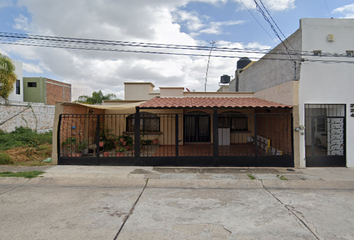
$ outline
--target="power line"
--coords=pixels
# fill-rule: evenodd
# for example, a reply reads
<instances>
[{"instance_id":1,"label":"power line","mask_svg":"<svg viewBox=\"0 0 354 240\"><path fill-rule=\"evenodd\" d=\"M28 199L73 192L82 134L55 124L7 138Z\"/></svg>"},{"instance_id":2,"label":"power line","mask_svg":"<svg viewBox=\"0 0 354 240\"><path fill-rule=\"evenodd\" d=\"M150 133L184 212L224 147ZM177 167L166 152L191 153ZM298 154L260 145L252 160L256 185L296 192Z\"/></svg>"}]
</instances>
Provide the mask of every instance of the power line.
<instances>
[{"instance_id":1,"label":"power line","mask_svg":"<svg viewBox=\"0 0 354 240\"><path fill-rule=\"evenodd\" d=\"M273 41L277 44L277 43L271 36L268 32L258 20L252 13L249 9L244 3L242 0L240 0L241 2L248 11L257 22L267 34Z\"/></svg>"},{"instance_id":2,"label":"power line","mask_svg":"<svg viewBox=\"0 0 354 240\"><path fill-rule=\"evenodd\" d=\"M333 18L328 7L326 0L324 0L324 2L330 17L331 17L332 20Z\"/></svg>"},{"instance_id":3,"label":"power line","mask_svg":"<svg viewBox=\"0 0 354 240\"><path fill-rule=\"evenodd\" d=\"M113 48L117 46L122 47L135 48L153 46L150 48L156 48L163 49L165 45L167 49L179 50L202 51L210 50L210 46L194 46L170 44L144 43L121 41L102 40L92 39L70 38L49 36L33 35L18 34L8 33L0 33L0 43L6 44L41 47L56 48L79 50L106 51L129 53L135 53L152 54L201 57L235 58L243 57L245 53L254 54L266 54L270 56L296 55L290 51L286 53L264 50L254 49L248 48L244 49L236 48L225 48L213 47L213 52L221 52L230 54L232 55L190 53L182 52L169 52L147 51L141 51L126 49L121 49ZM320 57L348 57L344 54L322 53ZM316 62L321 62L354 63L351 61L323 60L316 60ZM276 60L290 60L277 57L272 58L254 57L250 57L253 59ZM313 56L313 52L308 51L304 51L302 56ZM311 59L307 59L304 61L312 61ZM26 39L31 41L21 41ZM13 39L22 39L16 41ZM108 41L108 45L104 43ZM77 45L72 43L80 43ZM241 55L233 55L236 53Z\"/></svg>"},{"instance_id":4,"label":"power line","mask_svg":"<svg viewBox=\"0 0 354 240\"><path fill-rule=\"evenodd\" d=\"M293 50L296 55L297 55L300 60L301 60L301 59L300 55L299 57L295 49L288 40L279 27L273 18L270 14L269 12L263 3L262 0L259 0L263 7L267 13L269 17L270 17L273 22L284 38Z\"/></svg>"}]
</instances>

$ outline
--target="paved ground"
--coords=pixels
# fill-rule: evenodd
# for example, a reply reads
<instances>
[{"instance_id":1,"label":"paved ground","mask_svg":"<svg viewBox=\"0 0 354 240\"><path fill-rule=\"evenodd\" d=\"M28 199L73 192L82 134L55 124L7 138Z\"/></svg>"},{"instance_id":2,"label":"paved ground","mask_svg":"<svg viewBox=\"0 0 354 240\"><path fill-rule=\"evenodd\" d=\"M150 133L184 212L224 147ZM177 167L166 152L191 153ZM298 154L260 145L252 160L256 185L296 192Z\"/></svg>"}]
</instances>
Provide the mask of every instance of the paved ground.
<instances>
[{"instance_id":1,"label":"paved ground","mask_svg":"<svg viewBox=\"0 0 354 240\"><path fill-rule=\"evenodd\" d=\"M78 166L36 167L46 173L41 177L29 180L20 178L0 178L0 239L223 239L354 239L354 169L338 168L289 169L281 168L177 168ZM0 166L0 171L28 171L33 168Z\"/></svg>"}]
</instances>

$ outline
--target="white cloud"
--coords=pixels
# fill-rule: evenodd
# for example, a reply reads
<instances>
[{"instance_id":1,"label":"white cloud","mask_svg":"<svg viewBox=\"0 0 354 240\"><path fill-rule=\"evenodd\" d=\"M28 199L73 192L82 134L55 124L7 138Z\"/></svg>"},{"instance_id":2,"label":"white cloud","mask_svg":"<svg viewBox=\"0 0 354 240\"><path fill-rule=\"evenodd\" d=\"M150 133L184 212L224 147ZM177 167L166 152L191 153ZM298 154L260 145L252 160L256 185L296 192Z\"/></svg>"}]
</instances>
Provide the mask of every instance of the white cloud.
<instances>
[{"instance_id":1,"label":"white cloud","mask_svg":"<svg viewBox=\"0 0 354 240\"><path fill-rule=\"evenodd\" d=\"M189 30L193 32L196 31L197 31L203 27L204 25L198 16L199 15L195 12L189 12L185 11L181 10L183 11L176 11L174 15L175 15L175 21L182 22L186 22L186 25Z\"/></svg>"},{"instance_id":2,"label":"white cloud","mask_svg":"<svg viewBox=\"0 0 354 240\"><path fill-rule=\"evenodd\" d=\"M223 33L222 29L220 28L223 26L229 26L236 25L244 23L245 22L241 20L239 21L234 21L216 22L212 22L208 25L211 27L202 30L195 34L196 35L198 35L202 33L211 34L219 35L219 34Z\"/></svg>"},{"instance_id":3,"label":"white cloud","mask_svg":"<svg viewBox=\"0 0 354 240\"><path fill-rule=\"evenodd\" d=\"M354 3L352 4L346 5L342 7L340 7L332 11L334 12L331 13L339 13L344 15L344 18L354 18Z\"/></svg>"},{"instance_id":4,"label":"white cloud","mask_svg":"<svg viewBox=\"0 0 354 240\"><path fill-rule=\"evenodd\" d=\"M28 72L31 73L43 73L43 69L40 66L29 63L23 63L23 69Z\"/></svg>"},{"instance_id":5,"label":"white cloud","mask_svg":"<svg viewBox=\"0 0 354 240\"><path fill-rule=\"evenodd\" d=\"M28 18L21 14L20 13L19 17L18 17L14 19L15 23L12 27L18 30L30 31L31 28L28 22Z\"/></svg>"},{"instance_id":6,"label":"white cloud","mask_svg":"<svg viewBox=\"0 0 354 240\"><path fill-rule=\"evenodd\" d=\"M265 6L268 10L281 11L282 11L295 8L295 0L263 0L263 2ZM256 5L253 0L234 0L232 1L240 3L241 9L245 9L244 5L249 9L256 9Z\"/></svg>"},{"instance_id":7,"label":"white cloud","mask_svg":"<svg viewBox=\"0 0 354 240\"><path fill-rule=\"evenodd\" d=\"M204 23L207 18L194 12L179 11L178 8L187 4L190 0L134 0L126 1L106 0L102 1L68 0L55 1L39 0L19 0L17 5L21 8L26 7L29 15L20 15L16 20L14 27L31 33L38 34L84 38L160 43L194 45L201 44L193 36L180 31L180 25L175 22L171 12L176 13L179 20L184 21L190 30L197 33L219 34L224 32L222 27L242 24L242 21L231 21ZM124 86L124 81L152 81L157 87L164 86L182 86L190 89L204 90L205 73L208 57L175 56L163 55L74 50L53 48L45 48L8 45L2 50L25 59L24 70L29 73L44 73L49 72L58 77L56 80L72 83L74 101L80 95L85 94L89 95L94 91L101 90L105 93L115 93L119 98L123 98ZM237 59L211 58L208 79L208 85L207 89L215 91L218 87L221 74L233 75ZM225 42L218 43L220 46L246 48L248 44ZM225 4L227 0L199 0L212 4ZM148 50L143 48L139 49L134 48L134 50ZM156 51L163 51L160 49L152 49ZM199 53L208 54L208 51Z\"/></svg>"}]
</instances>

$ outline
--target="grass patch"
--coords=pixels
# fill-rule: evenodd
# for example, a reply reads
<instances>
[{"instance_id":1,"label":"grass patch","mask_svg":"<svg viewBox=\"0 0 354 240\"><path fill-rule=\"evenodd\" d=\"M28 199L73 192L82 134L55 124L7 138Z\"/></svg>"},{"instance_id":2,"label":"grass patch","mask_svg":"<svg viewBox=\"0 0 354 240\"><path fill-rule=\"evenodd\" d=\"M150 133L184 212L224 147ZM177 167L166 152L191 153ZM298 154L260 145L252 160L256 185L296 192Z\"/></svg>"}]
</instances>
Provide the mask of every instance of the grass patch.
<instances>
[{"instance_id":1,"label":"grass patch","mask_svg":"<svg viewBox=\"0 0 354 240\"><path fill-rule=\"evenodd\" d=\"M0 132L0 151L3 151L19 147L28 147L37 148L41 145L46 143L47 144L51 144L52 142L52 131L45 133L39 133L28 128L22 127L17 127L16 128L13 132L7 133L3 131Z\"/></svg>"},{"instance_id":2,"label":"grass patch","mask_svg":"<svg viewBox=\"0 0 354 240\"><path fill-rule=\"evenodd\" d=\"M281 180L286 180L287 182L288 179L282 175L277 175L277 177Z\"/></svg>"},{"instance_id":3,"label":"grass patch","mask_svg":"<svg viewBox=\"0 0 354 240\"><path fill-rule=\"evenodd\" d=\"M13 160L12 159L8 154L4 152L0 152L0 165L2 165L13 164Z\"/></svg>"},{"instance_id":4,"label":"grass patch","mask_svg":"<svg viewBox=\"0 0 354 240\"><path fill-rule=\"evenodd\" d=\"M29 171L27 172L15 172L17 173L11 172L0 172L0 177L18 177L29 178L33 178L37 177L37 176L42 174L46 172L40 171Z\"/></svg>"},{"instance_id":5,"label":"grass patch","mask_svg":"<svg viewBox=\"0 0 354 240\"><path fill-rule=\"evenodd\" d=\"M248 177L252 180L256 180L256 178L251 174L247 174Z\"/></svg>"}]
</instances>

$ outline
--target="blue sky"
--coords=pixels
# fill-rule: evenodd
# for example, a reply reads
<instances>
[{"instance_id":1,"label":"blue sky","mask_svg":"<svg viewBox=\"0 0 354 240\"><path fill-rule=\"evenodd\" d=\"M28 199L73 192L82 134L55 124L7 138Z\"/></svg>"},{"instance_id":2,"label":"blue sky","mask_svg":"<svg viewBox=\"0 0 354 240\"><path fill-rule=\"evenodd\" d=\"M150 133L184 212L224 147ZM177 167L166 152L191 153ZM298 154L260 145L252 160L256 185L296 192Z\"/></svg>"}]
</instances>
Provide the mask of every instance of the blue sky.
<instances>
[{"instance_id":1,"label":"blue sky","mask_svg":"<svg viewBox=\"0 0 354 240\"><path fill-rule=\"evenodd\" d=\"M273 48L279 41L269 25L255 8L254 0L199 0L195 1L183 0L133 0L127 1L105 0L74 0L51 1L47 0L0 0L0 32L22 33L72 37L174 44L193 45L209 45L214 40L219 47L256 48ZM72 83L74 101L81 94L89 94L93 91L101 90L105 93L113 93L122 99L124 90L123 83L127 81L148 81L154 83L156 87L171 86L180 86L203 92L207 61L207 57L174 56L110 52L57 49L0 44L0 52L24 63L24 76L41 76ZM354 1L343 0L263 0L264 4L284 34L288 36L299 28L299 18L354 18ZM219 58L211 58L207 86L207 91L216 91L221 75L225 74L233 76L237 59ZM245 53L244 56L261 57L258 55L250 55Z\"/></svg>"}]
</instances>

